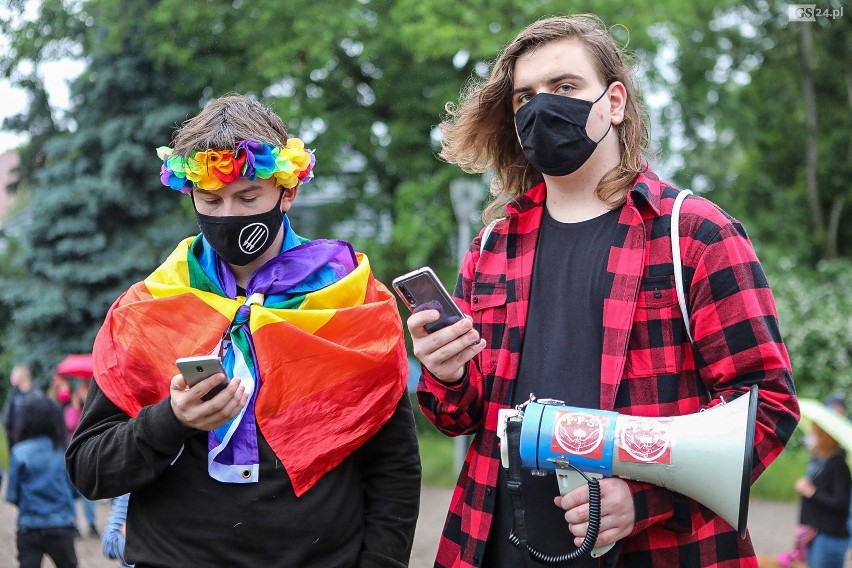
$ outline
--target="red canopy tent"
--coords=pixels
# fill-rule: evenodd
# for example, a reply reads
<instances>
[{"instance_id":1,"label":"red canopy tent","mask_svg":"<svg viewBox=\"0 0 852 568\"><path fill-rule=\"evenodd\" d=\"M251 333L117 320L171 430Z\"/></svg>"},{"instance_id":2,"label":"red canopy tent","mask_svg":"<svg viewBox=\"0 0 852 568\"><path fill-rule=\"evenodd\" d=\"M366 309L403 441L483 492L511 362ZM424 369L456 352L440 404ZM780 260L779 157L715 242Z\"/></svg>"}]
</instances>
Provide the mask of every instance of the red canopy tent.
<instances>
[{"instance_id":1,"label":"red canopy tent","mask_svg":"<svg viewBox=\"0 0 852 568\"><path fill-rule=\"evenodd\" d=\"M69 355L59 363L56 369L56 373L85 379L90 379L93 375L92 355L90 353L86 354L73 354Z\"/></svg>"}]
</instances>

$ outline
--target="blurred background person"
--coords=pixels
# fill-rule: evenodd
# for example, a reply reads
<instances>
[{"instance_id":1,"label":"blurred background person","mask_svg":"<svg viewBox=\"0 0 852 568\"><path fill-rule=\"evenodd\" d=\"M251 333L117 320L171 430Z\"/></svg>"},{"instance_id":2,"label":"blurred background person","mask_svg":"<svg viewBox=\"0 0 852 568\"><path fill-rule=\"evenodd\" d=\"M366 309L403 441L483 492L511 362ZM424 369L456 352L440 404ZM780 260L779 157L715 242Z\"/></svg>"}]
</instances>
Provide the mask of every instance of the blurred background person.
<instances>
[{"instance_id":1,"label":"blurred background person","mask_svg":"<svg viewBox=\"0 0 852 568\"><path fill-rule=\"evenodd\" d=\"M825 405L838 414L848 418L847 413L847 407L845 398L842 394L834 393L830 395L823 401Z\"/></svg>"},{"instance_id":2,"label":"blurred background person","mask_svg":"<svg viewBox=\"0 0 852 568\"><path fill-rule=\"evenodd\" d=\"M833 393L823 401L825 405L841 416L848 418L847 407L845 396L839 393ZM852 496L850 496L849 510L847 518L847 529L850 535L850 539L847 548L845 564L846 568L852 568Z\"/></svg>"},{"instance_id":3,"label":"blurred background person","mask_svg":"<svg viewBox=\"0 0 852 568\"><path fill-rule=\"evenodd\" d=\"M68 430L69 438L72 437L78 426L81 418L85 401L89 391L89 385L88 381L77 381L70 395L69 403L63 408L63 415L67 430Z\"/></svg>"},{"instance_id":4,"label":"blurred background person","mask_svg":"<svg viewBox=\"0 0 852 568\"><path fill-rule=\"evenodd\" d=\"M77 558L74 546L76 531L74 524L76 514L74 500L77 493L65 469L64 452L67 445L67 437L59 407L51 400L45 397L36 397L29 401L15 433L17 441L11 452L6 499L18 507L17 532L18 563L21 568L40 568L44 554L48 556L58 568L72 568L77 566Z\"/></svg>"},{"instance_id":5,"label":"blurred background person","mask_svg":"<svg viewBox=\"0 0 852 568\"><path fill-rule=\"evenodd\" d=\"M25 407L33 400L43 396L41 392L33 386L30 367L24 364L14 365L10 375L10 382L13 388L5 402L2 413L2 422L5 429L10 450L17 441L16 432L20 427L22 418L25 414Z\"/></svg>"},{"instance_id":6,"label":"blurred background person","mask_svg":"<svg viewBox=\"0 0 852 568\"><path fill-rule=\"evenodd\" d=\"M71 380L66 376L59 374L55 374L45 394L49 398L53 400L63 409L70 404L72 396L72 387Z\"/></svg>"},{"instance_id":7,"label":"blurred background person","mask_svg":"<svg viewBox=\"0 0 852 568\"><path fill-rule=\"evenodd\" d=\"M837 441L816 424L812 422L806 441L812 457L804 476L796 481L795 488L801 497L799 536L806 552L806 564L814 568L842 568L850 536L847 525L852 479L846 460L846 454Z\"/></svg>"}]
</instances>

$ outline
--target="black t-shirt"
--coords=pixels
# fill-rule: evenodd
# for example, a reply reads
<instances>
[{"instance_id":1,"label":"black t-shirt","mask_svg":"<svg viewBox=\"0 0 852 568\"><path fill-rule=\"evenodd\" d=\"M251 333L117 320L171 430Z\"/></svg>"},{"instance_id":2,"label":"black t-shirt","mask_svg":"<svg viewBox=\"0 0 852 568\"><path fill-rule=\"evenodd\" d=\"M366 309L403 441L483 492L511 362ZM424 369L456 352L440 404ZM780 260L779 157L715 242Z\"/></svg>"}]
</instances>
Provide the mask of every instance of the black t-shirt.
<instances>
[{"instance_id":1,"label":"black t-shirt","mask_svg":"<svg viewBox=\"0 0 852 568\"><path fill-rule=\"evenodd\" d=\"M518 377L514 386L512 405L527 401L531 393L538 397L562 400L566 405L598 409L600 404L600 380L603 334L603 301L607 288L607 262L614 239L620 209L583 222L564 223L554 220L545 208L535 257L527 319ZM562 510L553 504L553 498L559 493L555 475L535 476L525 469L522 476L522 486L528 543L543 552L555 556L575 550ZM512 502L507 490L505 473L499 469L494 523L490 532L485 555L485 566L522 566L519 551L509 542L508 535L513 523ZM588 557L571 566L598 566L598 561Z\"/></svg>"}]
</instances>

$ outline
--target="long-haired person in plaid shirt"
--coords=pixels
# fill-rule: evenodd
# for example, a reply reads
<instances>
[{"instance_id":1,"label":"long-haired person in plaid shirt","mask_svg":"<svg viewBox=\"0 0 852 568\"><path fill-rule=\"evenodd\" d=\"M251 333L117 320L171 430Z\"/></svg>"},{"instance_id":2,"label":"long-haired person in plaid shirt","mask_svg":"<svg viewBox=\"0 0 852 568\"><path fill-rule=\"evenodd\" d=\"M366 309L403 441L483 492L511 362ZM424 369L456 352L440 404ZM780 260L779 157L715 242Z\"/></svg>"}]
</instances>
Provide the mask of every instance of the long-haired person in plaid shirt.
<instances>
[{"instance_id":1,"label":"long-haired person in plaid shirt","mask_svg":"<svg viewBox=\"0 0 852 568\"><path fill-rule=\"evenodd\" d=\"M729 401L759 385L752 481L778 456L796 426L799 414L789 358L780 335L775 304L765 275L742 225L708 200L694 196L683 201L679 229L691 342L677 301L669 225L677 188L657 178L643 157L649 138L630 70L604 24L593 15L545 18L524 29L498 56L489 77L469 87L444 121L442 157L469 172L493 171L492 200L484 214L486 222L500 218L481 250L482 233L470 243L455 290L455 298L469 318L427 335L423 325L438 318L435 310L416 313L408 321L415 353L425 368L417 391L423 412L446 435L474 435L451 502L435 566L522 566L525 558L508 540L513 511L500 462L496 431L498 410L524 402L531 395L565 401L566 405L644 416L682 416ZM642 482L608 478L601 480L601 524L597 545L616 544L601 560L585 559L585 565L719 567L757 566L752 545L712 511L683 495ZM554 478L523 475L526 531L530 545L552 555L568 553L581 543L588 525L588 489L585 485L560 498Z\"/></svg>"}]
</instances>

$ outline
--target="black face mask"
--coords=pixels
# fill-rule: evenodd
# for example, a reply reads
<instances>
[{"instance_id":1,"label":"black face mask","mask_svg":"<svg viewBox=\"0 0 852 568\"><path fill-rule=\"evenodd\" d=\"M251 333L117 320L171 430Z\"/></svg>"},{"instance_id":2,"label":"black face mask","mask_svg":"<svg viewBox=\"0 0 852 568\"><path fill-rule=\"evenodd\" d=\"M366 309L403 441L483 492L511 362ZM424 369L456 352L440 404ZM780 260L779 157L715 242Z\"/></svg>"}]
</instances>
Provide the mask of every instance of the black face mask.
<instances>
[{"instance_id":1,"label":"black face mask","mask_svg":"<svg viewBox=\"0 0 852 568\"><path fill-rule=\"evenodd\" d=\"M588 137L585 128L593 105L604 96L606 90L594 101L590 101L548 93L541 93L536 95L516 112L515 121L525 157L534 168L541 173L553 176L567 175L577 170L589 159L598 144L609 132L611 125L597 143Z\"/></svg>"},{"instance_id":2,"label":"black face mask","mask_svg":"<svg viewBox=\"0 0 852 568\"><path fill-rule=\"evenodd\" d=\"M238 216L212 216L201 214L196 210L196 218L202 233L214 250L226 263L236 266L245 266L265 253L273 242L283 222L283 214L280 208L281 196L273 208L266 212L254 215Z\"/></svg>"}]
</instances>

